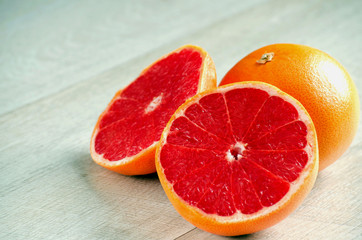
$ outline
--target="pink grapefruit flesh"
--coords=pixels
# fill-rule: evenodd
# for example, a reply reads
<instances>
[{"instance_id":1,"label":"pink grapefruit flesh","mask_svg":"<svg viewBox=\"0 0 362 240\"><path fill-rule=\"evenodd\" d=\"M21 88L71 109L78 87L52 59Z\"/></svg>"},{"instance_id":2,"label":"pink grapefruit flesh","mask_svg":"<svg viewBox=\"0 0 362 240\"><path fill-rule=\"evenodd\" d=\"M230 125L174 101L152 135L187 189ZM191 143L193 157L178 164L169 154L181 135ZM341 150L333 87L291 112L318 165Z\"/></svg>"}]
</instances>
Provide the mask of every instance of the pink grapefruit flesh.
<instances>
[{"instance_id":1,"label":"pink grapefruit flesh","mask_svg":"<svg viewBox=\"0 0 362 240\"><path fill-rule=\"evenodd\" d=\"M159 141L162 132L168 121L177 108L189 98L205 88L204 80L209 82L206 89L216 86L215 73L207 73L205 78L205 71L212 71L212 62L205 63L206 53L197 47L191 46L185 46L161 59L142 72L140 76L124 89L118 93L101 116L96 127L95 133L92 139L91 147L96 159L102 159L98 162L107 162L113 166L111 162L123 162L132 161L134 156L150 148L155 148L155 144ZM133 174L143 174L155 171L155 167L146 170L142 169L142 164L138 164L139 171L133 168ZM146 161L154 161L153 158ZM120 172L127 174L126 171ZM208 57L207 61L211 61Z\"/></svg>"},{"instance_id":2,"label":"pink grapefruit flesh","mask_svg":"<svg viewBox=\"0 0 362 240\"><path fill-rule=\"evenodd\" d=\"M308 174L312 176L312 184L308 185L307 193L313 184L316 176L318 162L316 137L314 126L304 108L294 99L269 85L247 82L243 84L233 84L205 93L198 94L179 108L168 124L162 136L156 157L157 170L164 188L166 192L178 211L187 219L197 226L207 230L208 228L195 220L195 211L206 218L214 219L212 224L219 219L226 218L220 222L237 222L241 219L251 219L268 212L273 211L284 204L301 189ZM222 235L235 235L225 233L220 230Z\"/></svg>"}]
</instances>

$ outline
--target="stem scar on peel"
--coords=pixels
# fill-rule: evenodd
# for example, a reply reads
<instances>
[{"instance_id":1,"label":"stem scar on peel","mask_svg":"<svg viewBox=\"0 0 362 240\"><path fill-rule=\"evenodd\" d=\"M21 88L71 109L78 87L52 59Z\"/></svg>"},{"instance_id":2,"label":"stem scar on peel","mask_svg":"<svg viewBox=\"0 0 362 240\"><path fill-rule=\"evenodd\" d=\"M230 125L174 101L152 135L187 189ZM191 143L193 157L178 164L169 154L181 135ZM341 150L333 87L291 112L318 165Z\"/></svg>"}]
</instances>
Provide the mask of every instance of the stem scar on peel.
<instances>
[{"instance_id":1,"label":"stem scar on peel","mask_svg":"<svg viewBox=\"0 0 362 240\"><path fill-rule=\"evenodd\" d=\"M271 53L266 53L262 55L262 56L259 60L255 61L260 64L266 64L264 63L269 62L273 59L274 55L274 52L269 52Z\"/></svg>"}]
</instances>

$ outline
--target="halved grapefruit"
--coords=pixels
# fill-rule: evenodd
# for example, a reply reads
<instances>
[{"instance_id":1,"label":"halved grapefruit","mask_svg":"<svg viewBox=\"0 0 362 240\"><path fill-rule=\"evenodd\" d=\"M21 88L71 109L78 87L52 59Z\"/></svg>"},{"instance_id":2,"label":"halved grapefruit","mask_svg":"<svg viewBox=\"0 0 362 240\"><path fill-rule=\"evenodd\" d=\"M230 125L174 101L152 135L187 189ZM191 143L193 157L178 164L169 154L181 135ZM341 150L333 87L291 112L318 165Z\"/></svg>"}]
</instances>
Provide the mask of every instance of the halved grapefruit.
<instances>
[{"instance_id":1,"label":"halved grapefruit","mask_svg":"<svg viewBox=\"0 0 362 240\"><path fill-rule=\"evenodd\" d=\"M295 99L273 86L258 82L246 82L226 85L217 89L200 93L186 101L173 115L162 134L156 154L156 166L160 181L168 197L178 212L187 220L196 226L212 233L231 236L251 233L270 227L288 216L305 198L314 184L318 170L318 153L316 132L312 120L303 106Z\"/></svg>"},{"instance_id":2,"label":"halved grapefruit","mask_svg":"<svg viewBox=\"0 0 362 240\"><path fill-rule=\"evenodd\" d=\"M100 116L93 131L90 147L91 156L96 163L110 170L127 175L137 175L156 172L154 160L156 146L160 138L162 132L168 121L177 108L187 99L204 90L216 88L216 74L214 64L207 52L196 46L186 45L166 55L142 71L139 77L124 89L117 92L105 110Z\"/></svg>"}]
</instances>

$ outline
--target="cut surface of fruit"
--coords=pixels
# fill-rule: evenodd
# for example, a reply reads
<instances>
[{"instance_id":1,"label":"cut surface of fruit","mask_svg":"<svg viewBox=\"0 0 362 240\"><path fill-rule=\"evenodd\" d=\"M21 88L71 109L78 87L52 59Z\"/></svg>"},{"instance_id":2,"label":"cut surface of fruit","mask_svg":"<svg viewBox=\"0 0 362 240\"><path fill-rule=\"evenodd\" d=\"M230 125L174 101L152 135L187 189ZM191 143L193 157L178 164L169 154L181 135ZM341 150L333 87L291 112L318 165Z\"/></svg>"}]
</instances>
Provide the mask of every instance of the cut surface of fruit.
<instances>
[{"instance_id":1,"label":"cut surface of fruit","mask_svg":"<svg viewBox=\"0 0 362 240\"><path fill-rule=\"evenodd\" d=\"M181 215L197 227L216 234L225 235L238 235L250 233L267 228L289 215L304 199L313 186L318 170L318 157L317 140L314 126L307 112L298 101L271 85L257 82L246 82L244 83L227 85L214 90L198 94L187 101L176 111L164 130L156 154L156 167L162 185L169 199Z\"/></svg>"},{"instance_id":2,"label":"cut surface of fruit","mask_svg":"<svg viewBox=\"0 0 362 240\"><path fill-rule=\"evenodd\" d=\"M320 170L322 170L338 159L349 147L356 133L359 124L360 110L360 104L357 90L354 83L345 68L336 60L327 54L317 49L311 47L295 44L272 44L256 50L242 59L231 68L221 81L220 86L232 83L246 81L261 81L277 87L298 100L306 108L312 119L316 129L318 138Z\"/></svg>"},{"instance_id":3,"label":"cut surface of fruit","mask_svg":"<svg viewBox=\"0 0 362 240\"><path fill-rule=\"evenodd\" d=\"M124 89L118 92L98 119L91 141L91 154L95 162L111 170L128 175L148 174L156 171L154 163L155 147L160 138L162 132L168 121L176 109L187 99L204 90L216 88L216 77L214 65L208 54L199 47L188 45L176 50L165 56L144 70L139 77Z\"/></svg>"}]
</instances>

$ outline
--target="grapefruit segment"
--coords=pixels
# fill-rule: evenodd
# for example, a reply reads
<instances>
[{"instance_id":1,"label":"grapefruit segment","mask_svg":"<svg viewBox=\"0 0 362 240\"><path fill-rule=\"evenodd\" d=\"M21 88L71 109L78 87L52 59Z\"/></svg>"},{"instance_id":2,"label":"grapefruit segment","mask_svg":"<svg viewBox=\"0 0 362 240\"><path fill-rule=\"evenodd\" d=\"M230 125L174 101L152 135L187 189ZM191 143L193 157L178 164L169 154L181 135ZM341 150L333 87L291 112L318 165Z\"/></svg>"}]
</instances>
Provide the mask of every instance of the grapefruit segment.
<instances>
[{"instance_id":1,"label":"grapefruit segment","mask_svg":"<svg viewBox=\"0 0 362 240\"><path fill-rule=\"evenodd\" d=\"M181 116L175 120L170 130L170 134L168 136L167 141L171 144L183 146L191 148L196 148L222 151L228 148L229 144L219 137L209 132L192 122L184 116Z\"/></svg>"},{"instance_id":2,"label":"grapefruit segment","mask_svg":"<svg viewBox=\"0 0 362 240\"><path fill-rule=\"evenodd\" d=\"M263 105L258 112L248 131L243 139L244 142L249 142L256 138L259 138L269 132L277 128L293 121L297 119L298 113L294 107L289 103L280 98L281 97L271 96L265 101Z\"/></svg>"},{"instance_id":3,"label":"grapefruit segment","mask_svg":"<svg viewBox=\"0 0 362 240\"><path fill-rule=\"evenodd\" d=\"M269 171L275 175L280 177L289 182L293 182L298 177L308 161L308 155L304 150L300 149L301 150L276 151L244 151L243 155L248 159L256 163Z\"/></svg>"},{"instance_id":4,"label":"grapefruit segment","mask_svg":"<svg viewBox=\"0 0 362 240\"><path fill-rule=\"evenodd\" d=\"M193 171L204 167L205 165L214 164L215 160L223 158L224 156L223 152L212 151L204 149L190 148L186 148L181 146L169 144L163 148L161 154L163 160L162 164L167 167L165 170L170 177L169 180L171 183L175 183L176 181L180 181L184 176L188 175L190 171ZM193 159L195 160L189 163L189 159Z\"/></svg>"},{"instance_id":5,"label":"grapefruit segment","mask_svg":"<svg viewBox=\"0 0 362 240\"><path fill-rule=\"evenodd\" d=\"M271 132L266 134L258 139L259 135L257 135L256 140L251 139L246 148L247 149L272 150L289 150L302 149L306 146L307 142L306 136L308 132L307 133L307 128L305 124L301 121L295 121L285 125Z\"/></svg>"},{"instance_id":6,"label":"grapefruit segment","mask_svg":"<svg viewBox=\"0 0 362 240\"><path fill-rule=\"evenodd\" d=\"M285 196L289 189L290 184L284 180L276 176L267 170L260 166L256 164L256 163L245 158L241 160L241 165L245 171L256 192L261 204L265 207L269 207L273 205L279 201L283 196Z\"/></svg>"},{"instance_id":7,"label":"grapefruit segment","mask_svg":"<svg viewBox=\"0 0 362 240\"><path fill-rule=\"evenodd\" d=\"M202 99L200 99L199 103L191 106L185 111L185 115L189 120L193 122L201 128L208 132L213 134L223 139L227 142L233 142L234 140L231 129L228 119L228 112L224 103L224 98L222 94L217 93L206 96ZM216 129L215 126L219 126Z\"/></svg>"},{"instance_id":8,"label":"grapefruit segment","mask_svg":"<svg viewBox=\"0 0 362 240\"><path fill-rule=\"evenodd\" d=\"M222 235L237 235L251 233L271 226L287 216L301 203L313 186L318 170L318 154L315 128L308 114L302 105L296 100L273 86L257 81L226 85L215 90L200 93L186 101L173 115L163 132L156 154L156 167L162 185L168 197L179 213L186 219L196 226L207 231Z\"/></svg>"},{"instance_id":9,"label":"grapefruit segment","mask_svg":"<svg viewBox=\"0 0 362 240\"><path fill-rule=\"evenodd\" d=\"M231 178L231 186L232 186L231 190L233 193L233 198L235 206L241 213L246 214L251 214L258 211L263 207L258 196L257 195L254 187L251 182L249 178L246 174L244 169L241 165L239 161L233 161L232 166L233 172Z\"/></svg>"},{"instance_id":10,"label":"grapefruit segment","mask_svg":"<svg viewBox=\"0 0 362 240\"><path fill-rule=\"evenodd\" d=\"M231 180L230 182L231 168L227 165L220 164L208 170L214 171L218 173L213 175L213 180L204 194L201 198L196 205L197 207L206 213L211 214L216 214L220 216L229 216L234 214L236 210L233 198L232 192L230 192L231 188Z\"/></svg>"},{"instance_id":11,"label":"grapefruit segment","mask_svg":"<svg viewBox=\"0 0 362 240\"><path fill-rule=\"evenodd\" d=\"M196 205L203 199L205 195L208 191L213 182L215 177L220 173L216 168L210 168L211 164L215 165L214 163L210 163L203 167L197 169L193 171L186 175L174 184L174 188L179 194L184 199L194 205ZM220 165L221 164L215 164Z\"/></svg>"},{"instance_id":12,"label":"grapefruit segment","mask_svg":"<svg viewBox=\"0 0 362 240\"><path fill-rule=\"evenodd\" d=\"M154 161L155 149L164 128L175 110L187 99L199 92L216 87L216 75L214 65L210 57L203 49L191 45L187 45L180 48L163 57L148 67L128 86L116 94L105 110L100 116L93 132L91 143L91 155L96 163L111 170L128 175L148 174L156 171Z\"/></svg>"},{"instance_id":13,"label":"grapefruit segment","mask_svg":"<svg viewBox=\"0 0 362 240\"><path fill-rule=\"evenodd\" d=\"M236 89L225 93L225 99L227 106L230 118L231 127L233 131L234 136L237 141L241 141L247 132L250 127L251 123L254 121L255 117L264 104L268 97L267 93L258 89L249 88L251 89Z\"/></svg>"}]
</instances>

